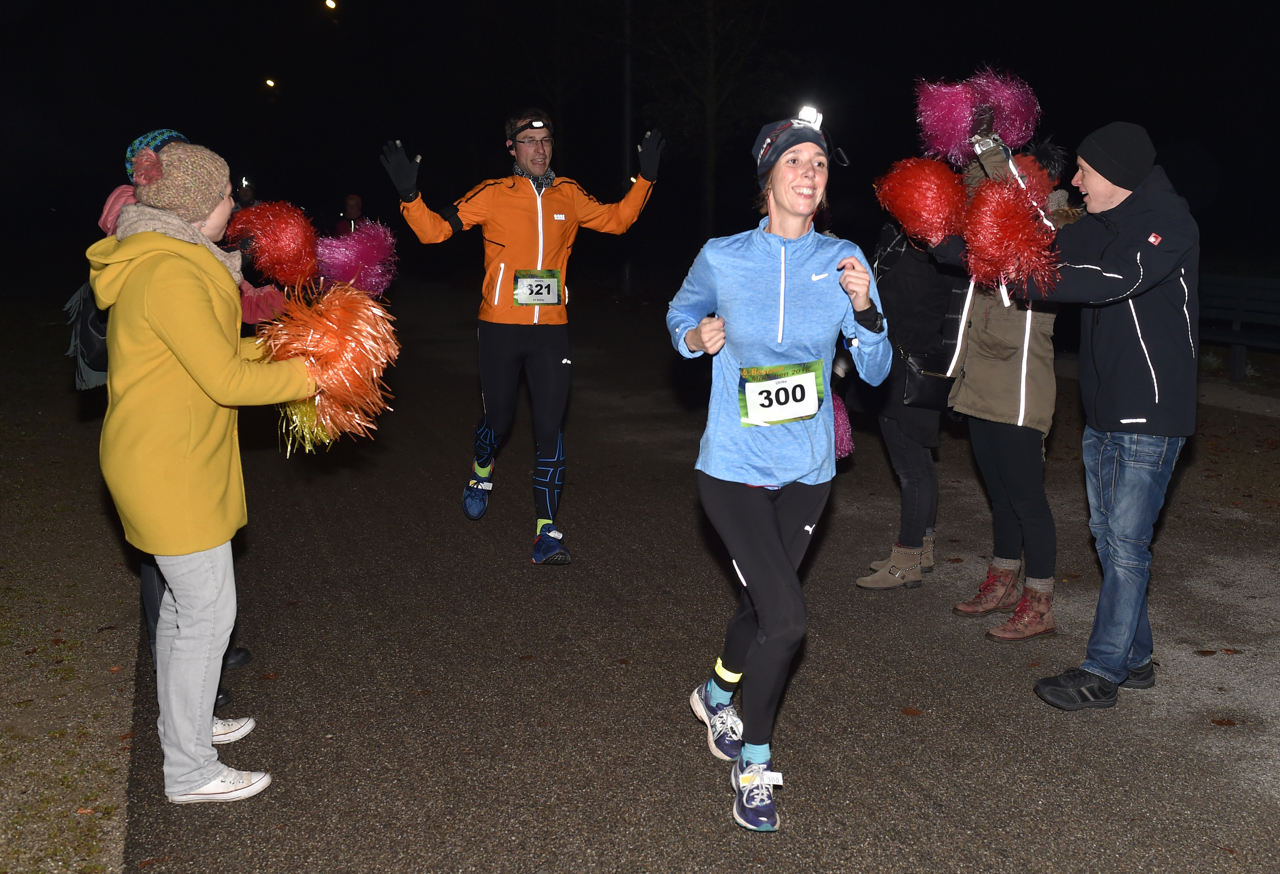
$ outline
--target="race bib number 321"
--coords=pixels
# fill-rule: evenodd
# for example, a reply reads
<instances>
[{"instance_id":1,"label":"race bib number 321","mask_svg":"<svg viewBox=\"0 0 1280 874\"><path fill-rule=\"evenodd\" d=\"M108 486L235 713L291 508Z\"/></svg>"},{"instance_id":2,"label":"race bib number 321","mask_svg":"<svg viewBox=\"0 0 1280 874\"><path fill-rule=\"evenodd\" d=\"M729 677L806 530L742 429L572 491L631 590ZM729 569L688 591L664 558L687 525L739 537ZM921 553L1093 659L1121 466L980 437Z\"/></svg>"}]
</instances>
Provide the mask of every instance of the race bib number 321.
<instances>
[{"instance_id":1,"label":"race bib number 321","mask_svg":"<svg viewBox=\"0 0 1280 874\"><path fill-rule=\"evenodd\" d=\"M823 373L823 360L807 363L740 368L739 395L741 422L744 427L774 425L809 419L816 415L823 401L824 394Z\"/></svg>"},{"instance_id":2,"label":"race bib number 321","mask_svg":"<svg viewBox=\"0 0 1280 874\"><path fill-rule=\"evenodd\" d=\"M523 306L557 305L561 302L560 291L560 270L516 270L514 278L514 303Z\"/></svg>"}]
</instances>

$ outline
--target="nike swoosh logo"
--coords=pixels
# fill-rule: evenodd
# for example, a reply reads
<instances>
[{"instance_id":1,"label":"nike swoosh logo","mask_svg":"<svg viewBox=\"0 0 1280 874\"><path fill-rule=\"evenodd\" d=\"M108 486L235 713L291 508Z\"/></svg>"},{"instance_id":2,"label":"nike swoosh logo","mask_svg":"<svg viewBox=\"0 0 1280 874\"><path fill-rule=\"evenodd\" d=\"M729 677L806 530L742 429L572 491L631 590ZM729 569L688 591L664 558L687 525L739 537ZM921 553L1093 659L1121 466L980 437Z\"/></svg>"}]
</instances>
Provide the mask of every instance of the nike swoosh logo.
<instances>
[{"instance_id":1,"label":"nike swoosh logo","mask_svg":"<svg viewBox=\"0 0 1280 874\"><path fill-rule=\"evenodd\" d=\"M812 281L818 281L822 279L826 278L830 275L827 272L822 274L812 274Z\"/></svg>"}]
</instances>

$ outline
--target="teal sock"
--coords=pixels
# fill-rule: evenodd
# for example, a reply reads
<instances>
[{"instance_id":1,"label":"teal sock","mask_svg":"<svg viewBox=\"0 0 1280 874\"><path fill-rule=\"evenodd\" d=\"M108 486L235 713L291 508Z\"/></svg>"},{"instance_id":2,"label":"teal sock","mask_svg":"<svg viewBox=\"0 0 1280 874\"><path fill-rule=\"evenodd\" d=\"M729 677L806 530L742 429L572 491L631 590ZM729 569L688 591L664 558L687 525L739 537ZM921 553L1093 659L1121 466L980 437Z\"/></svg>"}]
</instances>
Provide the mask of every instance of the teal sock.
<instances>
[{"instance_id":1,"label":"teal sock","mask_svg":"<svg viewBox=\"0 0 1280 874\"><path fill-rule=\"evenodd\" d=\"M744 743L741 752L742 761L748 765L766 763L771 761L771 751L769 743L763 744L756 744Z\"/></svg>"},{"instance_id":2,"label":"teal sock","mask_svg":"<svg viewBox=\"0 0 1280 874\"><path fill-rule=\"evenodd\" d=\"M719 707L729 704L732 698L732 691L723 690L718 684L712 681L708 681L706 690L707 696L707 701L714 707Z\"/></svg>"}]
</instances>

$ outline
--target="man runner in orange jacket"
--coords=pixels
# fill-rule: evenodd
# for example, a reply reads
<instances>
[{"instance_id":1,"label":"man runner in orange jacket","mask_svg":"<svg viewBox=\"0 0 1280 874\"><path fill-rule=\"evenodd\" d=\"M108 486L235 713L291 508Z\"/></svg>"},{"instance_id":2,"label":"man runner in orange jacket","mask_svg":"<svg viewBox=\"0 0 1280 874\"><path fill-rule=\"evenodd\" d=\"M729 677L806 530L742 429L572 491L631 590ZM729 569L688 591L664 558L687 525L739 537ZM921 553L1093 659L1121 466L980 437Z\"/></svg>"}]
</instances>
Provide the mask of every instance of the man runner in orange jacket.
<instances>
[{"instance_id":1,"label":"man runner in orange jacket","mask_svg":"<svg viewBox=\"0 0 1280 874\"><path fill-rule=\"evenodd\" d=\"M566 262L580 226L616 235L625 232L637 219L652 191L664 142L658 130L648 132L639 146L640 176L621 202L602 205L573 180L558 176L549 168L554 144L552 120L541 110L529 109L506 122L506 145L514 160L512 176L482 182L440 214L426 208L416 185L421 156L409 159L400 141L388 142L381 159L400 196L402 214L423 244L439 243L478 224L484 235L485 276L481 291L478 338L483 414L476 431L473 469L464 492L463 510L474 521L484 516L492 483L494 454L514 418L519 374L523 368L529 384L536 442L536 462L533 485L537 521L532 560L535 564L567 564L571 558L554 523L564 479L565 461L562 425L571 380L567 325L568 290L565 284Z\"/></svg>"}]
</instances>

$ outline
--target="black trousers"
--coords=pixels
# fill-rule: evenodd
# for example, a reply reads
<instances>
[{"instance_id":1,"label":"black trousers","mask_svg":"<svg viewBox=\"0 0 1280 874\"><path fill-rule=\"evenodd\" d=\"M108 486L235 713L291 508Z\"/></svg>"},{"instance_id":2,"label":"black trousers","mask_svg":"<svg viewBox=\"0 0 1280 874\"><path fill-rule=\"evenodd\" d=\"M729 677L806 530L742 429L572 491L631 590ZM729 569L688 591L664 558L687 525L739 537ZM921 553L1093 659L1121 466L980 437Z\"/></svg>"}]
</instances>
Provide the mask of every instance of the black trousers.
<instances>
[{"instance_id":1,"label":"black trousers","mask_svg":"<svg viewBox=\"0 0 1280 874\"><path fill-rule=\"evenodd\" d=\"M971 445L991 501L994 556L1017 561L1025 555L1027 577L1041 579L1053 578L1056 570L1056 528L1045 490L1043 474L1044 434L1033 428L969 417Z\"/></svg>"},{"instance_id":2,"label":"black trousers","mask_svg":"<svg viewBox=\"0 0 1280 874\"><path fill-rule=\"evenodd\" d=\"M529 385L536 446L536 460L533 485L535 507L539 518L554 519L564 479L565 457L561 430L569 393L571 368L567 325L512 325L480 321L477 334L484 414L476 430L475 447L476 463L483 468L490 463L503 437L509 432L515 413L520 372L524 370Z\"/></svg>"},{"instance_id":3,"label":"black trousers","mask_svg":"<svg viewBox=\"0 0 1280 874\"><path fill-rule=\"evenodd\" d=\"M936 521L938 494L938 482L936 468L931 449L918 443L902 429L898 420L881 414L878 418L881 430L892 465L900 481L900 528L898 544L913 549L922 548L925 531L933 527Z\"/></svg>"},{"instance_id":4,"label":"black trousers","mask_svg":"<svg viewBox=\"0 0 1280 874\"><path fill-rule=\"evenodd\" d=\"M830 489L830 483L815 485L795 483L773 490L720 480L698 472L698 486L703 507L730 552L741 588L739 605L728 626L721 662L728 671L741 673L743 740L751 744L770 743L778 704L788 678L791 662L806 632L806 611L797 570L810 543L812 531L821 517Z\"/></svg>"}]
</instances>

